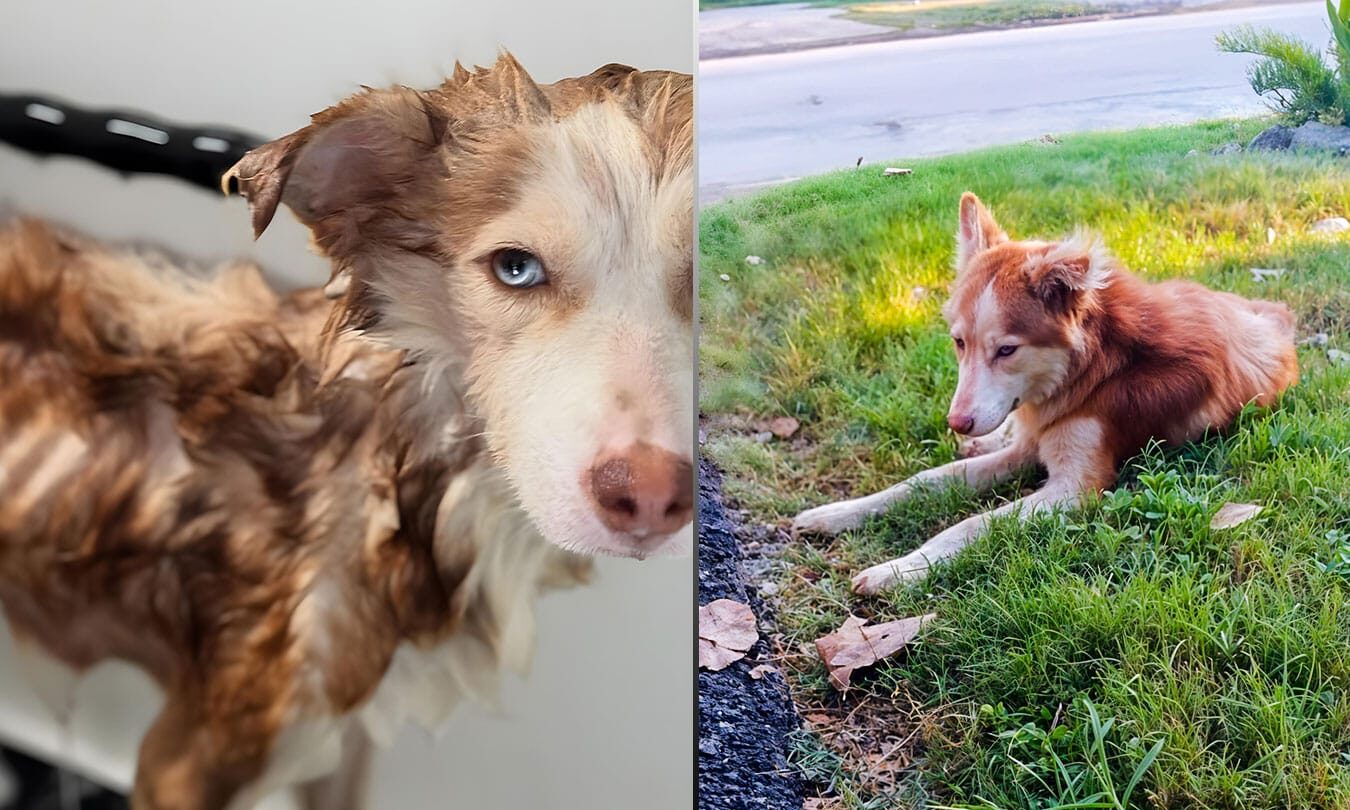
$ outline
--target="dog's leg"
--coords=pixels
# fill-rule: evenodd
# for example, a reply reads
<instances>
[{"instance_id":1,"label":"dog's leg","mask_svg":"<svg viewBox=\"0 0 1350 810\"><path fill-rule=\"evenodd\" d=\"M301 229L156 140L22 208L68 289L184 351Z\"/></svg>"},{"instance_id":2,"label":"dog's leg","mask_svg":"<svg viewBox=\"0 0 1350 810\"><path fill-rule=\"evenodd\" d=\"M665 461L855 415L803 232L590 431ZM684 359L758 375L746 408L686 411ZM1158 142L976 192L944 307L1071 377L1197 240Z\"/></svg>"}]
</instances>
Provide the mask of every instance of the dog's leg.
<instances>
[{"instance_id":1,"label":"dog's leg","mask_svg":"<svg viewBox=\"0 0 1350 810\"><path fill-rule=\"evenodd\" d=\"M958 455L963 458L970 458L991 453L1012 445L1015 440L1015 427L1016 419L1015 415L1010 415L999 428L984 436L964 439L959 442Z\"/></svg>"},{"instance_id":2,"label":"dog's leg","mask_svg":"<svg viewBox=\"0 0 1350 810\"><path fill-rule=\"evenodd\" d=\"M142 740L137 763L137 771L130 803L132 810L224 810L239 791L263 772L267 741L250 734L255 716L242 714L225 718L208 716L201 711L199 697L170 690L164 707Z\"/></svg>"},{"instance_id":3,"label":"dog's leg","mask_svg":"<svg viewBox=\"0 0 1350 810\"><path fill-rule=\"evenodd\" d=\"M341 762L337 769L328 775L300 786L297 791L304 810L362 810L366 805L371 759L373 751L370 739L359 722L351 722L343 738Z\"/></svg>"},{"instance_id":4,"label":"dog's leg","mask_svg":"<svg viewBox=\"0 0 1350 810\"><path fill-rule=\"evenodd\" d=\"M987 489L1032 463L1034 459L1034 448L1019 443L984 455L959 460L921 472L881 492L860 498L829 504L804 511L793 520L794 530L834 534L860 526L866 518L885 512L891 505L910 496L918 487L961 481L977 490Z\"/></svg>"},{"instance_id":5,"label":"dog's leg","mask_svg":"<svg viewBox=\"0 0 1350 810\"><path fill-rule=\"evenodd\" d=\"M984 532L993 518L1016 513L1022 520L1049 509L1073 507L1085 492L1104 489L1115 479L1114 465L1103 446L1101 425L1095 419L1084 418L1067 421L1047 431L1040 443L1040 455L1050 475L1044 486L1032 494L991 511L968 518L936 535L914 551L900 558L868 568L852 579L854 592L871 595L901 583L911 582L923 578L932 564L951 558Z\"/></svg>"}]
</instances>

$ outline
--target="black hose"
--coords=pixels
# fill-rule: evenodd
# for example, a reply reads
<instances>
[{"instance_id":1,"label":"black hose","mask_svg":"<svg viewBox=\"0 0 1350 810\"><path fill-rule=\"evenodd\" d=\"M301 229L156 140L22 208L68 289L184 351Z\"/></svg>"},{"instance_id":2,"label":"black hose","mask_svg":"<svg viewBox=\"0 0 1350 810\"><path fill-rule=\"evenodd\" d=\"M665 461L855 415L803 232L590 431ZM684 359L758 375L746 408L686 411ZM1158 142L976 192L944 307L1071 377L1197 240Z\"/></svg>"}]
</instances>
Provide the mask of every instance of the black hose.
<instances>
[{"instance_id":1,"label":"black hose","mask_svg":"<svg viewBox=\"0 0 1350 810\"><path fill-rule=\"evenodd\" d=\"M219 193L221 175L249 150L264 142L261 138L239 131L215 126L186 126L171 124L144 114L115 110L87 110L56 100L28 94L12 95L0 94L0 141L36 155L67 155L81 157L122 173L146 173L168 175Z\"/></svg>"}]
</instances>

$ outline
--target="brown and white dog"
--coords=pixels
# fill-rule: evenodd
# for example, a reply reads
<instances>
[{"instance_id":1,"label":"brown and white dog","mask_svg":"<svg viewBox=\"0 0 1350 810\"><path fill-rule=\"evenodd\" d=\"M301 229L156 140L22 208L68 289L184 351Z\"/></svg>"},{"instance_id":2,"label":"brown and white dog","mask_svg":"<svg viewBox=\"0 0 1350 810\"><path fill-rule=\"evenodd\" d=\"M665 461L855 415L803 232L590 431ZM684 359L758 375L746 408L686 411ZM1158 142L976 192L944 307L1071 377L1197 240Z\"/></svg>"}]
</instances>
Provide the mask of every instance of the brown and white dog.
<instances>
[{"instance_id":1,"label":"brown and white dog","mask_svg":"<svg viewBox=\"0 0 1350 810\"><path fill-rule=\"evenodd\" d=\"M133 800L136 810L242 809L281 784L306 783L312 808L359 806L362 739L387 737L409 716L434 728L460 696L490 692L499 668L523 668L531 652L535 593L584 579L588 566L578 552L644 557L689 545L692 504L692 161L690 76L610 65L584 77L539 86L507 55L491 69L460 69L439 88L368 90L314 116L309 126L249 153L226 177L248 198L257 234L284 201L307 226L335 269L327 287L278 296L252 266L234 266L205 281L145 255L106 249L37 222L16 222L0 232L0 601L23 649L77 672L113 657L141 666L163 687L167 703L141 744Z\"/></svg>"},{"instance_id":2,"label":"brown and white dog","mask_svg":"<svg viewBox=\"0 0 1350 810\"><path fill-rule=\"evenodd\" d=\"M1095 238L1080 234L1061 242L1011 241L974 194L966 193L960 203L955 286L945 310L959 365L959 379L947 420L952 429L963 436L985 436L1011 421L1007 446L925 471L877 494L806 510L793 521L797 530L831 533L852 529L924 486L958 481L983 490L1036 463L1049 473L1043 488L1030 495L952 526L903 557L867 569L852 579L855 591L868 594L924 576L931 565L954 556L986 528L991 518L1012 513L1024 518L1042 510L1075 505L1085 493L1101 491L1114 483L1120 464L1154 439L1177 444L1227 426L1248 402L1266 406L1298 379L1293 317L1285 304L1249 300L1180 280L1148 285L1120 266Z\"/></svg>"}]
</instances>

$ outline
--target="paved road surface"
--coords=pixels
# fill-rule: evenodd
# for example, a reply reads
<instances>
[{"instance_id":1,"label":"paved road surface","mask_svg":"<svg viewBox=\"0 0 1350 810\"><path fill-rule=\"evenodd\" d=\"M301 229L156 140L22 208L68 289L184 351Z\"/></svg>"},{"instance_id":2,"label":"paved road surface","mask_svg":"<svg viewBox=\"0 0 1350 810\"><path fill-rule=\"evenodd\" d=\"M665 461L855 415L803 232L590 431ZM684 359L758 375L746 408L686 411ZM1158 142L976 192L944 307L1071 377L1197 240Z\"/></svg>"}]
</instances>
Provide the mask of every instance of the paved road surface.
<instances>
[{"instance_id":1,"label":"paved road surface","mask_svg":"<svg viewBox=\"0 0 1350 810\"><path fill-rule=\"evenodd\" d=\"M1066 25L713 60L700 64L699 101L700 198L709 202L766 184L854 165L860 156L867 163L956 152L1031 139L1047 133L1123 128L1258 113L1266 108L1245 83L1246 57L1217 53L1212 40L1219 31L1247 22L1291 33L1322 47L1330 39L1323 2L1284 5Z\"/></svg>"}]
</instances>

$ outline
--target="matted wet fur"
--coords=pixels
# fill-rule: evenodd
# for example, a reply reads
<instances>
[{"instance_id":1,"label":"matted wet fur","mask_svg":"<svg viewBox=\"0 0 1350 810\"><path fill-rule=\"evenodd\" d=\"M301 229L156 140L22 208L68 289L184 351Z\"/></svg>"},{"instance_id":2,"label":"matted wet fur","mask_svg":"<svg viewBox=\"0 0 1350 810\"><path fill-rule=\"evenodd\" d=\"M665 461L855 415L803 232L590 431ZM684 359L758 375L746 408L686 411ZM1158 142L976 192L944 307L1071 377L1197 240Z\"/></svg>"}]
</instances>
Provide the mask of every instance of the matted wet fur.
<instances>
[{"instance_id":1,"label":"matted wet fur","mask_svg":"<svg viewBox=\"0 0 1350 810\"><path fill-rule=\"evenodd\" d=\"M853 578L854 590L868 594L925 576L931 564L949 558L982 533L992 517L1012 513L1024 518L1041 510L1073 506L1086 492L1100 492L1115 482L1119 465L1155 439L1175 444L1197 439L1207 430L1226 428L1248 402L1267 407L1298 378L1293 316L1284 304L1243 298L1182 280L1147 284L1123 269L1095 238L1081 233L1061 242L1011 241L974 194L966 193L960 203L955 286L945 310L959 364L959 379L947 420L957 434L985 438L1010 421L1012 429L975 455L916 475L878 494L806 510L793 521L797 530L834 533L853 528L923 487L957 480L984 490L1036 463L1047 469L1047 483L1033 494L950 527L903 557L868 568Z\"/></svg>"},{"instance_id":2,"label":"matted wet fur","mask_svg":"<svg viewBox=\"0 0 1350 810\"><path fill-rule=\"evenodd\" d=\"M643 556L679 544L692 502L677 477L691 471L692 156L689 76L608 66L582 78L539 86L507 55L491 69L457 70L440 89L368 91L314 117L312 125L245 156L229 177L248 197L258 233L283 201L308 225L335 269L327 288L276 295L251 265L231 266L201 280L147 255L108 249L41 223L18 221L0 229L0 596L20 648L79 672L109 657L138 664L164 689L166 704L141 744L132 805L139 810L246 808L272 788L315 778L343 762L337 777L308 789L311 807L360 807L362 737L388 738L406 716L435 727L461 695L490 694L499 668L524 668L533 644L532 599L539 590L583 581L589 565L572 550ZM490 256L505 246L531 250L549 270L549 283L518 291L493 278ZM627 487L665 507L661 515L607 514L601 499Z\"/></svg>"}]
</instances>

